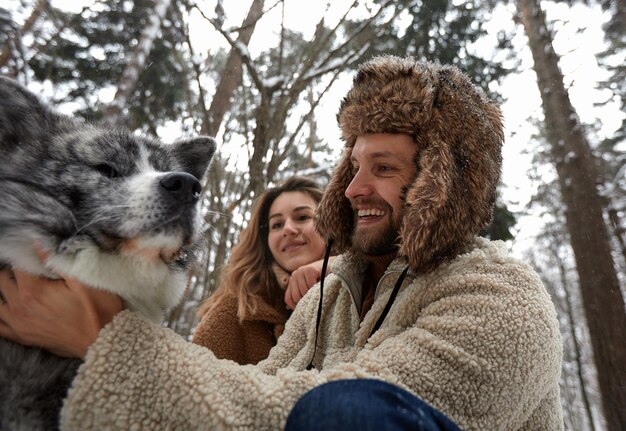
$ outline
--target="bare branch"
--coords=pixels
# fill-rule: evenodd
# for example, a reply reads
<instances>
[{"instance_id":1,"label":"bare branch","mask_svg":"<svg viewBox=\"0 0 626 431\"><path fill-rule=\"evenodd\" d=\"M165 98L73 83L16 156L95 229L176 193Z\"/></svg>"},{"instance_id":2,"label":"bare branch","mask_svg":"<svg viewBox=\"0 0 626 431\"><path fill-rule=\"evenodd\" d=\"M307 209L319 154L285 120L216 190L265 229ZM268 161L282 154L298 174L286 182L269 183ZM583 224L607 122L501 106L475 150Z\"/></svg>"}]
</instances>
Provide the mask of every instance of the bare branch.
<instances>
[{"instance_id":1,"label":"bare branch","mask_svg":"<svg viewBox=\"0 0 626 431\"><path fill-rule=\"evenodd\" d=\"M194 6L205 19L224 37L231 47L231 48L237 52L249 73L252 80L257 88L261 91L263 90L263 84L261 79L253 64L246 46L240 43L232 38L229 31L224 30L218 21L212 18L207 17L199 7Z\"/></svg>"},{"instance_id":2,"label":"bare branch","mask_svg":"<svg viewBox=\"0 0 626 431\"><path fill-rule=\"evenodd\" d=\"M359 27L355 32L351 34L349 38L343 42L340 46L330 51L326 57L322 60L318 66L322 66L332 59L335 55L343 50L347 46L351 43L372 24L379 15L388 7L396 3L392 0L389 0L383 4L376 13L367 20L363 21ZM401 12L402 9L399 6L394 14L388 22L392 22ZM335 29L332 31L336 31L336 27ZM363 49L362 52L366 52Z\"/></svg>"},{"instance_id":3,"label":"bare branch","mask_svg":"<svg viewBox=\"0 0 626 431\"><path fill-rule=\"evenodd\" d=\"M283 147L283 151L280 151L278 139L272 147L273 155L268 165L268 171L274 173L270 175L271 179L280 166L286 159L290 148L294 145L296 139L307 120L318 106L321 100L331 87L338 77L340 73L336 73L310 106L310 108L307 113L302 116L295 130L291 135Z\"/></svg>"}]
</instances>

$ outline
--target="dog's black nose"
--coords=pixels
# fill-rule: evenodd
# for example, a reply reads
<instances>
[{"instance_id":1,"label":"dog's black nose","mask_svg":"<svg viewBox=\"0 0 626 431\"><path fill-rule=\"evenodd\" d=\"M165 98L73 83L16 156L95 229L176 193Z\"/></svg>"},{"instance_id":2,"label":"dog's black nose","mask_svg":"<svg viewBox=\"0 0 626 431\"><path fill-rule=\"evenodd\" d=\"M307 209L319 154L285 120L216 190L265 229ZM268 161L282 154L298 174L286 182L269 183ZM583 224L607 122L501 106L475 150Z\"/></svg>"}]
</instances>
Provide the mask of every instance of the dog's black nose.
<instances>
[{"instance_id":1,"label":"dog's black nose","mask_svg":"<svg viewBox=\"0 0 626 431\"><path fill-rule=\"evenodd\" d=\"M199 199L201 191L201 184L194 176L187 173L178 172L168 174L161 178L160 185L167 196L173 198L178 201L184 203L194 203Z\"/></svg>"}]
</instances>

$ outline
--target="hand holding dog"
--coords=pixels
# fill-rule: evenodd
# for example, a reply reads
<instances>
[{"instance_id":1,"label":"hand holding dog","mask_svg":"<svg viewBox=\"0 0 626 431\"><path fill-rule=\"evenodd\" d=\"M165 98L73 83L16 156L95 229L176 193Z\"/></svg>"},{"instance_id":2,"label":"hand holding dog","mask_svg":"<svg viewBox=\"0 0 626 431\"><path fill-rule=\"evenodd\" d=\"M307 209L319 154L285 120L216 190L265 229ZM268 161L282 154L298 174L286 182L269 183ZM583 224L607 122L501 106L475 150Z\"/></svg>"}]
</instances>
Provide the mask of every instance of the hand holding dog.
<instances>
[{"instance_id":1,"label":"hand holding dog","mask_svg":"<svg viewBox=\"0 0 626 431\"><path fill-rule=\"evenodd\" d=\"M25 345L41 347L57 355L67 357L84 357L88 348L96 339L100 330L119 312L123 309L122 301L117 295L97 289L92 289L71 278L55 280L34 276L18 270L1 270L0 275L0 292L5 299L0 306L0 336Z\"/></svg>"}]
</instances>

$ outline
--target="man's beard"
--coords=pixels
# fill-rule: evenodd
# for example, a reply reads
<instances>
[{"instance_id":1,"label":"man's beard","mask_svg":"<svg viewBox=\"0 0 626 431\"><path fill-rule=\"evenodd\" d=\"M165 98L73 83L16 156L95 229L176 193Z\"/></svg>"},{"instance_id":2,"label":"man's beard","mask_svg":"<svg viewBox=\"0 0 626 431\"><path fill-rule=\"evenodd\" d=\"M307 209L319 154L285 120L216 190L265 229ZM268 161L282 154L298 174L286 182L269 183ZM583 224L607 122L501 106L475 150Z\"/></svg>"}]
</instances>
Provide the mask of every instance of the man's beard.
<instances>
[{"instance_id":1,"label":"man's beard","mask_svg":"<svg viewBox=\"0 0 626 431\"><path fill-rule=\"evenodd\" d=\"M397 251L399 240L399 234L402 217L401 214L395 217L392 208L388 205L387 212L389 217L385 225L376 229L364 229L358 230L357 223L358 216L355 215L355 229L352 238L352 249L357 252L367 255L376 256L382 256Z\"/></svg>"}]
</instances>

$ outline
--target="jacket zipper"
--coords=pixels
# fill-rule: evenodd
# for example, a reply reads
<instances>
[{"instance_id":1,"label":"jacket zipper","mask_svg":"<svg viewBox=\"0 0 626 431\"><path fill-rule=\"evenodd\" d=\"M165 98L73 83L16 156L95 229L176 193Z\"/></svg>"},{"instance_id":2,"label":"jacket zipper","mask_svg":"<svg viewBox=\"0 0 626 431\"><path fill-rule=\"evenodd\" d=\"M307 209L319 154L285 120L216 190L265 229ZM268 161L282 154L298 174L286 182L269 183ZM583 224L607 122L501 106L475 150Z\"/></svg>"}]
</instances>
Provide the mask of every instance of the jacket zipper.
<instances>
[{"instance_id":1,"label":"jacket zipper","mask_svg":"<svg viewBox=\"0 0 626 431\"><path fill-rule=\"evenodd\" d=\"M353 288L355 288L341 275L335 272L335 276L341 280L348 288L348 290L352 299L353 305L355 306L357 313L361 314L360 313L360 305L358 305L355 296ZM390 270L392 271L385 272L377 284L374 295L374 304L378 298L379 294L379 289L384 279L389 275L394 274L398 274L402 272L401 270Z\"/></svg>"}]
</instances>

